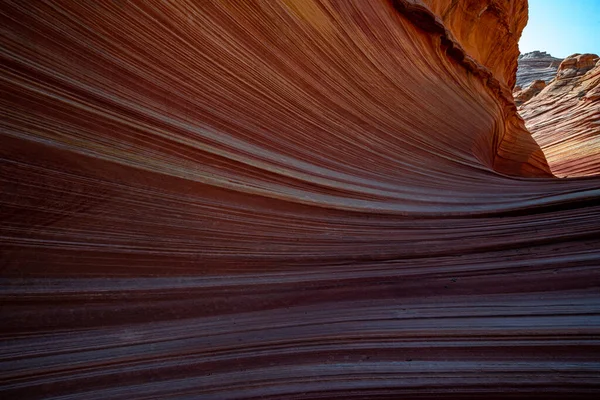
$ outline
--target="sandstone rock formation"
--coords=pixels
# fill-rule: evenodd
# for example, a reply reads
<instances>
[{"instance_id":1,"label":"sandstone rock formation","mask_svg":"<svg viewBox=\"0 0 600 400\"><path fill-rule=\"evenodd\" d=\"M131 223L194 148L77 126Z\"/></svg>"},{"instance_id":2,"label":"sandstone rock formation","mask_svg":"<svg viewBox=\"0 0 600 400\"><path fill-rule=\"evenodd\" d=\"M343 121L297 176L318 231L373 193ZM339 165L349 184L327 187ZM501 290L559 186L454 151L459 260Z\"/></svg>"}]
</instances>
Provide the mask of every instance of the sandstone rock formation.
<instances>
[{"instance_id":1,"label":"sandstone rock formation","mask_svg":"<svg viewBox=\"0 0 600 400\"><path fill-rule=\"evenodd\" d=\"M574 54L563 61L558 69L556 78L533 99L526 101L521 91L518 95L523 102L527 101L519 110L532 134L543 150L553 173L561 177L571 177L596 175L600 173L600 65L599 56L592 54Z\"/></svg>"},{"instance_id":2,"label":"sandstone rock formation","mask_svg":"<svg viewBox=\"0 0 600 400\"><path fill-rule=\"evenodd\" d=\"M536 80L531 83L526 89L521 89L518 85L513 92L515 103L518 107L519 106L528 101L535 96L541 92L546 86L546 82L543 80Z\"/></svg>"},{"instance_id":3,"label":"sandstone rock formation","mask_svg":"<svg viewBox=\"0 0 600 400\"><path fill-rule=\"evenodd\" d=\"M553 57L548 53L539 51L535 51L519 55L518 60L518 68L516 76L517 85L524 89L536 80L541 80L547 83L551 80L555 78L557 71L562 59Z\"/></svg>"},{"instance_id":4,"label":"sandstone rock formation","mask_svg":"<svg viewBox=\"0 0 600 400\"><path fill-rule=\"evenodd\" d=\"M562 61L558 69L556 79L565 81L570 78L574 78L583 75L594 67L599 59L598 55L594 54L573 54Z\"/></svg>"},{"instance_id":5,"label":"sandstone rock formation","mask_svg":"<svg viewBox=\"0 0 600 400\"><path fill-rule=\"evenodd\" d=\"M600 290L599 178L560 179L553 177L542 151L525 128L512 99L520 33L528 17L525 0L377 1L349 0L76 2L48 2L3 1L0 6L1 174L2 321L0 330L1 398L119 399L124 398L280 399L337 398L547 398L595 396L600 389Z\"/></svg>"}]
</instances>

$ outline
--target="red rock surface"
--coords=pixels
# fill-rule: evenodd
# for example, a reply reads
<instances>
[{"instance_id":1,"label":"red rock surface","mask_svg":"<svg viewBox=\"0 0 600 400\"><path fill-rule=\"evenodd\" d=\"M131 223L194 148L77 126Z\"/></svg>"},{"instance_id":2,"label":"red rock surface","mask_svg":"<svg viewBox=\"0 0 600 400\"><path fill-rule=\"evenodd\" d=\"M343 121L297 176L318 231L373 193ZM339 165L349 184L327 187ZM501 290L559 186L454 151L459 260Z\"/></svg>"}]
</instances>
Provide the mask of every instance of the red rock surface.
<instances>
[{"instance_id":1,"label":"red rock surface","mask_svg":"<svg viewBox=\"0 0 600 400\"><path fill-rule=\"evenodd\" d=\"M526 20L526 1L486 1L480 9L474 1L368 1L148 2L2 2L1 7L1 195L2 302L0 392L3 398L198 398L207 399L272 398L520 398L593 397L599 391L600 275L599 178L555 179L538 145L527 133L512 101L518 38Z\"/></svg>"},{"instance_id":2,"label":"red rock surface","mask_svg":"<svg viewBox=\"0 0 600 400\"><path fill-rule=\"evenodd\" d=\"M525 103L519 110L532 134L543 150L553 173L560 177L571 177L600 175L600 60L596 54L576 54L565 59L560 66L555 80L533 98Z\"/></svg>"}]
</instances>

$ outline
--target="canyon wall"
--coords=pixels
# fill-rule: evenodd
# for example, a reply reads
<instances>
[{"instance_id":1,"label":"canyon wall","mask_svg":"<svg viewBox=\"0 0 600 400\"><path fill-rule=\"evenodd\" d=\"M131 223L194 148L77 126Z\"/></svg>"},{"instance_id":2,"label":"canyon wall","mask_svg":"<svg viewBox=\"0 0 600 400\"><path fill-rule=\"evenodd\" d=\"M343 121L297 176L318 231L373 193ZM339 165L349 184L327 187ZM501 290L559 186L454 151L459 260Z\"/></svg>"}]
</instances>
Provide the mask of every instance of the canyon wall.
<instances>
[{"instance_id":1,"label":"canyon wall","mask_svg":"<svg viewBox=\"0 0 600 400\"><path fill-rule=\"evenodd\" d=\"M520 33L526 22L527 1L354 0L74 2L2 2L0 7L1 171L2 324L0 330L0 393L3 398L198 398L209 399L270 398L418 398L595 397L599 392L600 320L600 178L554 178L542 150L526 130L512 99Z\"/></svg>"}]
</instances>

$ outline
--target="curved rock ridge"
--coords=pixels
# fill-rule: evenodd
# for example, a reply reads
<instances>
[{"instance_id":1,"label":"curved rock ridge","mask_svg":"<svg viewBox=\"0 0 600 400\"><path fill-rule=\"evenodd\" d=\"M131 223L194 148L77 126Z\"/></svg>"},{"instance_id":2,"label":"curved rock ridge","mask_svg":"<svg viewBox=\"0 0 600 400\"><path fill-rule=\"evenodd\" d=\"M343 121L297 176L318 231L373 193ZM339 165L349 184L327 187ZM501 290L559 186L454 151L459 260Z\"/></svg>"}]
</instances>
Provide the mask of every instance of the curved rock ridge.
<instances>
[{"instance_id":1,"label":"curved rock ridge","mask_svg":"<svg viewBox=\"0 0 600 400\"><path fill-rule=\"evenodd\" d=\"M552 57L549 53L538 51L531 52L519 55L518 60L518 67L516 75L516 84L522 88L525 88L531 85L535 80L541 80L547 83L555 78L558 70L558 68L563 59Z\"/></svg>"},{"instance_id":2,"label":"curved rock ridge","mask_svg":"<svg viewBox=\"0 0 600 400\"><path fill-rule=\"evenodd\" d=\"M412 21L427 31L441 35L442 46L451 57L458 61L470 71L483 78L504 104L503 126L492 135L495 149L495 153L492 165L496 171L511 175L534 176L549 176L549 171L543 154L529 136L515 110L511 90L515 86L516 59L519 53L518 40L527 19L527 2L519 0L500 1L492 0L483 3L478 0L408 0L394 2L396 8L412 17Z\"/></svg>"},{"instance_id":3,"label":"curved rock ridge","mask_svg":"<svg viewBox=\"0 0 600 400\"><path fill-rule=\"evenodd\" d=\"M595 398L599 393L600 305L600 182L598 178L557 179L516 111L512 98L518 39L526 20L526 1L373 1L351 0L75 2L5 2L0 3L0 105L1 252L0 397L41 399L200 398L204 399L431 398Z\"/></svg>"},{"instance_id":4,"label":"curved rock ridge","mask_svg":"<svg viewBox=\"0 0 600 400\"><path fill-rule=\"evenodd\" d=\"M556 78L547 86L528 101L523 98L524 91L518 94L516 100L519 105L519 98L524 101L519 111L525 120L528 128L545 153L551 170L556 176L563 177L592 176L600 174L600 60L596 54L575 54L566 58L559 67Z\"/></svg>"}]
</instances>

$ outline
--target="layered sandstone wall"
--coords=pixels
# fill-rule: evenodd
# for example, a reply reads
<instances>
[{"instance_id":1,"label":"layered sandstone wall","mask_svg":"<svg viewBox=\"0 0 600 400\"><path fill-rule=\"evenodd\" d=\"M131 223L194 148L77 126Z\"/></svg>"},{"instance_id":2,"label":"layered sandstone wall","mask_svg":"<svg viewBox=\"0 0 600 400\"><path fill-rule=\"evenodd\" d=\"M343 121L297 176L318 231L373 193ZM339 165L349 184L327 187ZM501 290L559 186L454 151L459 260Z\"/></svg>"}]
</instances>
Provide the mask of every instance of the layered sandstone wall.
<instances>
[{"instance_id":1,"label":"layered sandstone wall","mask_svg":"<svg viewBox=\"0 0 600 400\"><path fill-rule=\"evenodd\" d=\"M66 2L3 1L0 5L0 104L1 256L0 393L2 398L192 398L215 399L266 398L467 398L590 396L599 391L600 273L599 178L559 179L552 177L542 152L525 129L511 98L519 32L526 22L526 1L367 1L359 0Z\"/></svg>"}]
</instances>

